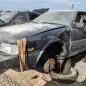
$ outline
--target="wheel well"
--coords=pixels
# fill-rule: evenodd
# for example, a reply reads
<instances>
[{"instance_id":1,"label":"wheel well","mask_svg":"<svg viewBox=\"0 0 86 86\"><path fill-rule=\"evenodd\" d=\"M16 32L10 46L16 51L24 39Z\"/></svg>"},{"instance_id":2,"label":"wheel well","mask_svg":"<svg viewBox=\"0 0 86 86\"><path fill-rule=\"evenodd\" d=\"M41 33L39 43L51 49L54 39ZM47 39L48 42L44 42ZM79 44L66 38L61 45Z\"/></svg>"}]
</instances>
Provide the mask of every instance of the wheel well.
<instances>
[{"instance_id":1,"label":"wheel well","mask_svg":"<svg viewBox=\"0 0 86 86\"><path fill-rule=\"evenodd\" d=\"M45 62L50 58L55 58L55 56L60 54L61 53L63 44L58 42L56 42L51 44L45 49L45 50L40 59L38 63L39 65L41 65L39 64L44 65Z\"/></svg>"}]
</instances>

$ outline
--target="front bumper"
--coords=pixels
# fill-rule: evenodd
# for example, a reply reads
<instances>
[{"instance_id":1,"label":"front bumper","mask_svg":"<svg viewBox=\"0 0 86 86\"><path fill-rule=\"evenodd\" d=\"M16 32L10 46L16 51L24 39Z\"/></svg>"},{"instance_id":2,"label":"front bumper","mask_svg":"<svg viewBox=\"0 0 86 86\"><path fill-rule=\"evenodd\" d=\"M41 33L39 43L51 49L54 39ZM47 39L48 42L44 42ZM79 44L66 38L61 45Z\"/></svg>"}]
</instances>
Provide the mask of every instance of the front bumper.
<instances>
[{"instance_id":1,"label":"front bumper","mask_svg":"<svg viewBox=\"0 0 86 86\"><path fill-rule=\"evenodd\" d=\"M19 66L19 60L18 55L13 56L15 55L9 55L2 53L0 53L0 69L9 68L11 68ZM37 58L39 54L39 51L36 51L32 53L28 53L27 62L28 67L30 64L31 67L35 67L33 66L36 65Z\"/></svg>"},{"instance_id":2,"label":"front bumper","mask_svg":"<svg viewBox=\"0 0 86 86\"><path fill-rule=\"evenodd\" d=\"M28 67L29 65L34 68L36 66L36 62L38 58L40 51L35 51L32 53L28 53L27 61Z\"/></svg>"},{"instance_id":3,"label":"front bumper","mask_svg":"<svg viewBox=\"0 0 86 86\"><path fill-rule=\"evenodd\" d=\"M19 61L18 56L12 56L4 55L0 54L0 69L6 69L4 68L8 69L6 68L11 68L19 66Z\"/></svg>"}]
</instances>

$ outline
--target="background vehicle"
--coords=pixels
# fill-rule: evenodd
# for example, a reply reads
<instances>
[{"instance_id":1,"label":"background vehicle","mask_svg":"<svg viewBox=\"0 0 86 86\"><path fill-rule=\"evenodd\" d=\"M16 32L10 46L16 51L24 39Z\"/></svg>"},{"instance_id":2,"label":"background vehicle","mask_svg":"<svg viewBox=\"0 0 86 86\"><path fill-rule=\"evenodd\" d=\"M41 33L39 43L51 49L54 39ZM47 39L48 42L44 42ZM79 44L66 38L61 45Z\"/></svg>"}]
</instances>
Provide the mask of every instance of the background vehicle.
<instances>
[{"instance_id":1,"label":"background vehicle","mask_svg":"<svg viewBox=\"0 0 86 86\"><path fill-rule=\"evenodd\" d=\"M34 9L32 12L40 14L42 14L50 10L48 9L50 8L43 8L39 9Z\"/></svg>"},{"instance_id":2,"label":"background vehicle","mask_svg":"<svg viewBox=\"0 0 86 86\"><path fill-rule=\"evenodd\" d=\"M32 67L36 67L38 65L42 65L40 66L44 67L45 71L50 72L48 71L54 70L61 73L64 73L68 72L71 67L71 61L68 60L72 60L69 57L73 56L82 52L86 51L86 25L85 27L86 19L86 12L76 11L72 11L72 10L70 11L49 11L38 17L31 22L29 23L18 25L11 26L7 27L1 28L0 33L1 37L0 35L0 57L3 57L9 60L11 56L11 58L16 58L18 54L17 49L16 41L20 39L26 39L27 41L27 46L28 60L28 64L32 66ZM65 66L68 61L68 67L69 68L65 69Z\"/></svg>"},{"instance_id":3,"label":"background vehicle","mask_svg":"<svg viewBox=\"0 0 86 86\"><path fill-rule=\"evenodd\" d=\"M31 22L29 21L32 20L39 16L39 14L27 11L19 12L21 11L12 11L14 12L10 11L6 11L8 12L2 12L2 16L0 18L0 27L9 25L22 24L27 22Z\"/></svg>"}]
</instances>

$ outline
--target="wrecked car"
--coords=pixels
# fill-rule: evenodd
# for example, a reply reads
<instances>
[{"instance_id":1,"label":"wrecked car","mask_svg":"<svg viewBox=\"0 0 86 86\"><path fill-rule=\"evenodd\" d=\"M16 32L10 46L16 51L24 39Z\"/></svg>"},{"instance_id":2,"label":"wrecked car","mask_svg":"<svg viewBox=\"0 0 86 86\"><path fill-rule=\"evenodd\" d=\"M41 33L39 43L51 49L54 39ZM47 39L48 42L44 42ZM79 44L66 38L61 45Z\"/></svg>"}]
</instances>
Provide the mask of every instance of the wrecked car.
<instances>
[{"instance_id":1,"label":"wrecked car","mask_svg":"<svg viewBox=\"0 0 86 86\"><path fill-rule=\"evenodd\" d=\"M31 22L29 21L32 20L39 16L39 14L27 11L21 11L23 12L17 11L9 11L5 12L2 12L2 16L0 18L0 27L6 26L9 25L22 24L27 22Z\"/></svg>"},{"instance_id":2,"label":"wrecked car","mask_svg":"<svg viewBox=\"0 0 86 86\"><path fill-rule=\"evenodd\" d=\"M43 8L39 9L34 9L32 12L40 14L40 15L50 10L48 9L50 8Z\"/></svg>"},{"instance_id":3,"label":"wrecked car","mask_svg":"<svg viewBox=\"0 0 86 86\"><path fill-rule=\"evenodd\" d=\"M65 74L70 70L71 66L71 59L70 57L80 53L86 51L86 16L86 12L78 11L74 11L70 10L68 11L49 11L38 17L29 23L18 25L3 27L1 28L0 33L0 58L7 60L8 62L6 65L2 64L5 66L9 66L9 60L11 63L10 59L16 59L18 57L17 40L22 39L26 39L27 41L27 54L28 52L27 62L31 67L35 67L40 66L44 69L45 72L47 72L51 71L51 74L53 78L57 79L57 74L58 73L65 73ZM76 72L75 72L71 74L70 77L73 75L74 79L78 77L77 76ZM15 61L12 61L12 64L15 64ZM65 68L67 63L68 63L66 70ZM68 77L64 77L65 80ZM72 69L71 69L72 71L74 70ZM53 71L58 71L56 72Z\"/></svg>"},{"instance_id":4,"label":"wrecked car","mask_svg":"<svg viewBox=\"0 0 86 86\"><path fill-rule=\"evenodd\" d=\"M8 12L12 12L10 11L3 11L1 12L0 13L0 17L6 13Z\"/></svg>"}]
</instances>

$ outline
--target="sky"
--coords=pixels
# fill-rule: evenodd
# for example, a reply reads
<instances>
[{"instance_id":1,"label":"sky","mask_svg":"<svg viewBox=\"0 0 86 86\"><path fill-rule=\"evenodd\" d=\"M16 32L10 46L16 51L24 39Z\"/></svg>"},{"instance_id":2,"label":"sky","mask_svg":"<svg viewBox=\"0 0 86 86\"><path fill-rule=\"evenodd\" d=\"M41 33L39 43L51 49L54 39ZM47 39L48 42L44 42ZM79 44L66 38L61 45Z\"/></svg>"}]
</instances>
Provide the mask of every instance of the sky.
<instances>
[{"instance_id":1,"label":"sky","mask_svg":"<svg viewBox=\"0 0 86 86\"><path fill-rule=\"evenodd\" d=\"M44 8L50 8L52 11L52 9L55 10L53 9L58 10L66 10L70 9L71 5L74 4L74 10L82 10L86 11L86 6L85 8L86 4L86 0L0 0L0 8L4 10L28 10L32 11L33 9Z\"/></svg>"}]
</instances>

